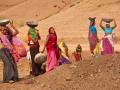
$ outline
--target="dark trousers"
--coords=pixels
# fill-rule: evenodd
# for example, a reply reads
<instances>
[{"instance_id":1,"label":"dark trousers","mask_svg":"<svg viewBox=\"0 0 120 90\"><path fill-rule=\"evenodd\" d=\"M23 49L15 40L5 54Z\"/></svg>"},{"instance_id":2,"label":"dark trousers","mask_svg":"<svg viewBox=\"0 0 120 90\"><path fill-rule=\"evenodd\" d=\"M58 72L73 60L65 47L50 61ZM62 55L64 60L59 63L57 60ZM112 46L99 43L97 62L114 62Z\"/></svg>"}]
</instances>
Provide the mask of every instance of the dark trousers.
<instances>
[{"instance_id":1,"label":"dark trousers","mask_svg":"<svg viewBox=\"0 0 120 90\"><path fill-rule=\"evenodd\" d=\"M38 76L36 75L39 75L41 73L41 69L40 65L36 64L34 60L34 59L37 53L38 55L39 51L39 46L35 45L30 45L30 51L32 62L32 66L31 64L32 68L32 73L31 71L32 75Z\"/></svg>"},{"instance_id":2,"label":"dark trousers","mask_svg":"<svg viewBox=\"0 0 120 90\"><path fill-rule=\"evenodd\" d=\"M3 82L9 82L10 80L17 81L18 79L18 72L16 63L14 59L10 53L8 49L4 48L1 48L0 51L0 59L2 59L4 65L3 72Z\"/></svg>"}]
</instances>

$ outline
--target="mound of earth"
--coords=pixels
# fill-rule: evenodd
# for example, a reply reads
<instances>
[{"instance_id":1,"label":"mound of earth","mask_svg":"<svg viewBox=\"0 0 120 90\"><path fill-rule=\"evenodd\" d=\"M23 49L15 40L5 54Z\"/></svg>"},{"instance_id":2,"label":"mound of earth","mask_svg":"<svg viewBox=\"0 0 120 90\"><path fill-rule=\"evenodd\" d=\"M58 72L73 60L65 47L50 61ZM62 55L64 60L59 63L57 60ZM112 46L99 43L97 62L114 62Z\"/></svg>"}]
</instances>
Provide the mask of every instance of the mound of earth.
<instances>
[{"instance_id":1,"label":"mound of earth","mask_svg":"<svg viewBox=\"0 0 120 90\"><path fill-rule=\"evenodd\" d=\"M37 77L31 77L30 79L30 76L26 77L20 81L16 83L12 84L0 84L1 90L8 90L9 87L9 90L46 90L120 90L120 62L119 57L120 59L120 54L119 52L115 52L117 53L113 55L102 56L98 58L94 58L86 59L75 64L65 65L63 65L50 72L48 72L44 74Z\"/></svg>"}]
</instances>

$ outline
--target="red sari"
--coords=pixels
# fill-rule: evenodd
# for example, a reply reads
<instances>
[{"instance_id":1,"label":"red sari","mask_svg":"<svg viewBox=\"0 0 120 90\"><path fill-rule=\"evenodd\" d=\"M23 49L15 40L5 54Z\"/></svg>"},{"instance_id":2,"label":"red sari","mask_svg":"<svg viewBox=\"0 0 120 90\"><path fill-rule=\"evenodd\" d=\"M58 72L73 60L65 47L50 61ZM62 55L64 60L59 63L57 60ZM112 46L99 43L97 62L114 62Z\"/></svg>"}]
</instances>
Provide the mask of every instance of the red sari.
<instances>
[{"instance_id":1,"label":"red sari","mask_svg":"<svg viewBox=\"0 0 120 90\"><path fill-rule=\"evenodd\" d=\"M55 35L51 35L49 32L48 38L48 42L46 46L47 52L48 63L47 61L48 65L48 70L47 71L53 70L55 67L59 65L58 62L58 60L60 56L58 47L57 42L57 37L55 33Z\"/></svg>"}]
</instances>

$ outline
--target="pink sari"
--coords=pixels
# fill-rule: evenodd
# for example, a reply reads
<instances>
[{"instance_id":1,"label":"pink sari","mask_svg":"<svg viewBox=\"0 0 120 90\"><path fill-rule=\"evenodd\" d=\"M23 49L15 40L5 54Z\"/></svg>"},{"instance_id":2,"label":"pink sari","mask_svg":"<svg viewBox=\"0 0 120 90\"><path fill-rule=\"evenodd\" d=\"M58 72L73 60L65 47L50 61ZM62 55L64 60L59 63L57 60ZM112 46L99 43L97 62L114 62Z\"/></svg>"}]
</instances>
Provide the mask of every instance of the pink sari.
<instances>
[{"instance_id":1,"label":"pink sari","mask_svg":"<svg viewBox=\"0 0 120 90\"><path fill-rule=\"evenodd\" d=\"M20 58L19 54L18 54L8 39L6 35L2 35L4 36L0 37L3 44L10 52L14 58L16 62L18 62Z\"/></svg>"},{"instance_id":2,"label":"pink sari","mask_svg":"<svg viewBox=\"0 0 120 90\"><path fill-rule=\"evenodd\" d=\"M13 38L12 36L12 44L14 48L21 58L24 57L28 56L27 55L27 52L25 47L22 42L18 37L14 36Z\"/></svg>"},{"instance_id":3,"label":"pink sari","mask_svg":"<svg viewBox=\"0 0 120 90\"><path fill-rule=\"evenodd\" d=\"M57 43L57 38L56 34L54 35L49 34L48 36L49 38L48 42L46 46L47 50L47 54L48 62L47 61L48 65L48 70L46 71L50 71L53 70L56 66L60 65L58 63L59 56L60 58L59 51Z\"/></svg>"},{"instance_id":4,"label":"pink sari","mask_svg":"<svg viewBox=\"0 0 120 90\"><path fill-rule=\"evenodd\" d=\"M107 35L109 36L105 36L102 38L102 42L103 54L113 54L114 52L113 39L112 35Z\"/></svg>"}]
</instances>

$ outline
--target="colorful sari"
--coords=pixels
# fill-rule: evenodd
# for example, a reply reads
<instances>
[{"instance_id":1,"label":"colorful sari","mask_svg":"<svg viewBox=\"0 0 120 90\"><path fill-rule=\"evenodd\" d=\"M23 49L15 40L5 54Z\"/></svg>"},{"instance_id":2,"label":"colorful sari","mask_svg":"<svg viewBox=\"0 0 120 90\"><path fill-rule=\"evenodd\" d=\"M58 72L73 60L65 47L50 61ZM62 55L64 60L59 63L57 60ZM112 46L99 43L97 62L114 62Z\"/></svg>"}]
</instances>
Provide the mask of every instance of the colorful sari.
<instances>
[{"instance_id":1,"label":"colorful sari","mask_svg":"<svg viewBox=\"0 0 120 90\"><path fill-rule=\"evenodd\" d=\"M22 42L18 37L14 36L12 38L12 44L15 50L17 51L15 52L19 54L20 58L25 57L27 56L27 52L25 47Z\"/></svg>"},{"instance_id":2,"label":"colorful sari","mask_svg":"<svg viewBox=\"0 0 120 90\"><path fill-rule=\"evenodd\" d=\"M70 64L71 63L68 57L68 48L64 41L65 40L62 40L59 45L59 46L61 53L59 60L59 65L66 64Z\"/></svg>"},{"instance_id":3,"label":"colorful sari","mask_svg":"<svg viewBox=\"0 0 120 90\"><path fill-rule=\"evenodd\" d=\"M101 42L98 42L95 49L94 50L94 57L99 57L101 54Z\"/></svg>"},{"instance_id":4,"label":"colorful sari","mask_svg":"<svg viewBox=\"0 0 120 90\"><path fill-rule=\"evenodd\" d=\"M55 35L51 35L49 31L48 39L49 37L48 42L46 46L47 51L47 55L48 61L47 59L48 63L47 61L48 67L47 71L53 70L55 67L59 65L58 60L60 56L59 53L59 51L57 43L57 37L55 33Z\"/></svg>"},{"instance_id":5,"label":"colorful sari","mask_svg":"<svg viewBox=\"0 0 120 90\"><path fill-rule=\"evenodd\" d=\"M58 60L59 64L59 65L66 64L71 64L71 63L68 57L63 55L60 55L59 62Z\"/></svg>"},{"instance_id":6,"label":"colorful sari","mask_svg":"<svg viewBox=\"0 0 120 90\"><path fill-rule=\"evenodd\" d=\"M2 42L4 46L4 47L8 49L14 58L16 62L18 62L20 58L20 56L14 48L10 41L8 39L6 35L2 35L4 36L0 37Z\"/></svg>"},{"instance_id":7,"label":"colorful sari","mask_svg":"<svg viewBox=\"0 0 120 90\"><path fill-rule=\"evenodd\" d=\"M113 54L114 50L113 42L113 38L112 34L108 35L107 35L102 38L102 48L103 54Z\"/></svg>"},{"instance_id":8,"label":"colorful sari","mask_svg":"<svg viewBox=\"0 0 120 90\"><path fill-rule=\"evenodd\" d=\"M98 39L97 36L97 32L95 26L90 26L89 31L89 36L88 36L90 48L91 53L93 53L95 48L97 44Z\"/></svg>"},{"instance_id":9,"label":"colorful sari","mask_svg":"<svg viewBox=\"0 0 120 90\"><path fill-rule=\"evenodd\" d=\"M65 42L63 41L65 40L62 40L59 45L59 47L61 50L61 54L68 57L68 48Z\"/></svg>"}]
</instances>

